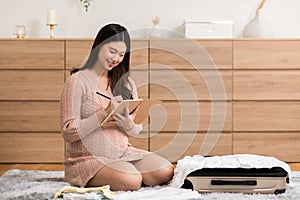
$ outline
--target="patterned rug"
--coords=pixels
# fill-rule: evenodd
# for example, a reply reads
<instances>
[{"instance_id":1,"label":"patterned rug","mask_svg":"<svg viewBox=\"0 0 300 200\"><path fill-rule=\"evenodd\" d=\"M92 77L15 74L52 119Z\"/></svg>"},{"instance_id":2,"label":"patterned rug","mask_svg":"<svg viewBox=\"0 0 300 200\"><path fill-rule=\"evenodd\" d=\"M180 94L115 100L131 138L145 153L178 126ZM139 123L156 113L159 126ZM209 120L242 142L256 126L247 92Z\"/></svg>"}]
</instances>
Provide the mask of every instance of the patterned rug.
<instances>
[{"instance_id":1,"label":"patterned rug","mask_svg":"<svg viewBox=\"0 0 300 200\"><path fill-rule=\"evenodd\" d=\"M8 171L0 177L0 199L3 200L24 199L28 200L47 199L53 199L54 194L64 186L69 185L68 183L64 182L63 175L64 177L63 171L51 171L29 170L24 171L22 170L15 169ZM300 199L300 172L292 172L292 182L287 186L287 190L285 193L277 195L248 195L237 193L236 194L230 193L225 193L199 194L195 191L160 186L154 187L144 187L137 191L131 192L117 191L115 194L115 200L132 200L137 199L150 200L165 200L169 199L176 200L189 200L193 199L214 200L220 199L225 200L262 200L293 200Z\"/></svg>"}]
</instances>

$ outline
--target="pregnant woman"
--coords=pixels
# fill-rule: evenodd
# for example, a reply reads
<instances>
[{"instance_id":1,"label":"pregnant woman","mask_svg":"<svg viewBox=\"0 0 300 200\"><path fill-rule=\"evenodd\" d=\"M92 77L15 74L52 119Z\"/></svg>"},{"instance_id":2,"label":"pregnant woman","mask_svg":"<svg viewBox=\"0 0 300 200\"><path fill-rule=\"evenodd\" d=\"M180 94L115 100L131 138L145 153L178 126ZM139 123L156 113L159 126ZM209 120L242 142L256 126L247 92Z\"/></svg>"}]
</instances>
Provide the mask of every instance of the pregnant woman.
<instances>
[{"instance_id":1,"label":"pregnant woman","mask_svg":"<svg viewBox=\"0 0 300 200\"><path fill-rule=\"evenodd\" d=\"M113 125L103 127L99 126L108 113L124 99L134 99L138 98L137 89L133 80L129 77L130 53L130 37L127 31L123 26L116 24L108 24L100 30L95 39L87 61L78 69L73 69L70 76L66 82L61 95L61 129L62 135L66 143L66 153L64 162L65 170L65 180L72 185L83 187L97 187L105 185L110 185L111 190L137 190L143 185L151 186L164 184L171 180L173 176L173 165L167 160L159 156L154 153L133 147L128 141L128 137L138 135L142 129L142 125L133 123L135 113L130 115L126 111L124 115L115 115Z\"/></svg>"}]
</instances>

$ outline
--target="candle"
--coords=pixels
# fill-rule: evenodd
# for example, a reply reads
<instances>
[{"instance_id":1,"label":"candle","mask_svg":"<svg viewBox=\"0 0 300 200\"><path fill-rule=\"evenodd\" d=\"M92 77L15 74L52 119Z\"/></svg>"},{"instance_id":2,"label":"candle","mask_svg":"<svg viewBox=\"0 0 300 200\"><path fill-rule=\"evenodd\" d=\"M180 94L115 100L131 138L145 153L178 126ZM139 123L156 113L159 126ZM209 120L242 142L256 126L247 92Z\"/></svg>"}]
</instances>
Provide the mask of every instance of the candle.
<instances>
[{"instance_id":1,"label":"candle","mask_svg":"<svg viewBox=\"0 0 300 200\"><path fill-rule=\"evenodd\" d=\"M56 19L56 13L54 9L48 9L47 16L47 24L57 24Z\"/></svg>"}]
</instances>

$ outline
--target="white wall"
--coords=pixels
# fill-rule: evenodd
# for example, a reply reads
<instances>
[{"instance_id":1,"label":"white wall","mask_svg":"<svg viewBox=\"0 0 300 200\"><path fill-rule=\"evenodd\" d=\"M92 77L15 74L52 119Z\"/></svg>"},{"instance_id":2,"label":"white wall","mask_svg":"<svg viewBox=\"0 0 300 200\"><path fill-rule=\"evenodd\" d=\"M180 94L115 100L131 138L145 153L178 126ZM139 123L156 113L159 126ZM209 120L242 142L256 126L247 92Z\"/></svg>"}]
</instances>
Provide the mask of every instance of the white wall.
<instances>
[{"instance_id":1,"label":"white wall","mask_svg":"<svg viewBox=\"0 0 300 200\"><path fill-rule=\"evenodd\" d=\"M49 29L46 25L46 14L48 8L54 8L57 13L57 17L58 25L55 30L55 36L58 38L87 38L94 37L100 28L105 24L112 22L120 23L126 26L130 30L152 26L152 18L157 15L161 18L160 27L165 28L172 29L183 32L182 24L186 18L191 18L203 20L231 20L235 22L235 37L242 37L242 31L246 24L253 16L255 11L261 0L146 0L93 0L90 9L86 13L79 0L0 0L1 4L0 9L0 38L13 38L14 25L21 24L26 25L28 33L27 38L48 38L49 34ZM267 0L263 10L264 17L273 25L275 37L289 37L293 38L300 37L300 0ZM145 35L141 34L136 37L145 37Z\"/></svg>"}]
</instances>

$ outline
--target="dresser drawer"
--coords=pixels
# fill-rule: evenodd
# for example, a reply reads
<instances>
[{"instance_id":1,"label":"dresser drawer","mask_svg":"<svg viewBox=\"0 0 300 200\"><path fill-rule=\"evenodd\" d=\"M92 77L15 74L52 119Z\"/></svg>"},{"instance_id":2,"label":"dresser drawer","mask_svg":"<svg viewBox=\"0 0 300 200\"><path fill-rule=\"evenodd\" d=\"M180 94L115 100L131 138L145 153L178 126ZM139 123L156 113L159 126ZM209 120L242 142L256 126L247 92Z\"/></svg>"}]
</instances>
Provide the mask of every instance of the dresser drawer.
<instances>
[{"instance_id":1,"label":"dresser drawer","mask_svg":"<svg viewBox=\"0 0 300 200\"><path fill-rule=\"evenodd\" d=\"M233 102L233 130L236 131L300 131L300 122L299 124L300 116L300 102L279 102Z\"/></svg>"},{"instance_id":2,"label":"dresser drawer","mask_svg":"<svg viewBox=\"0 0 300 200\"><path fill-rule=\"evenodd\" d=\"M91 50L94 40L92 39L89 39L85 40L66 40L66 68L68 71L73 68L77 68L80 67L83 61L89 54ZM140 67L148 67L148 41L146 40L132 40L131 43L131 47L130 64L131 68Z\"/></svg>"},{"instance_id":3,"label":"dresser drawer","mask_svg":"<svg viewBox=\"0 0 300 200\"><path fill-rule=\"evenodd\" d=\"M236 70L233 72L234 78L233 77L234 83L233 82L234 87L234 100L300 100L300 85L299 87L300 79L300 70L286 70L288 71L280 70L246 70Z\"/></svg>"},{"instance_id":4,"label":"dresser drawer","mask_svg":"<svg viewBox=\"0 0 300 200\"><path fill-rule=\"evenodd\" d=\"M55 131L60 132L60 102L47 102L27 101L23 101L17 102L11 101L7 102L3 100L0 104L1 115L0 118L1 123L0 124L0 131L32 131L36 132L41 131L39 132L49 131L53 132Z\"/></svg>"},{"instance_id":5,"label":"dresser drawer","mask_svg":"<svg viewBox=\"0 0 300 200\"><path fill-rule=\"evenodd\" d=\"M284 133L280 132L274 133L263 133L261 132L251 133L233 133L233 154L256 154L268 156L272 156L286 162L300 162L300 133Z\"/></svg>"},{"instance_id":6,"label":"dresser drawer","mask_svg":"<svg viewBox=\"0 0 300 200\"><path fill-rule=\"evenodd\" d=\"M231 131L231 103L225 102L214 102L215 113L212 113L212 102L164 102L159 106L154 106L150 111L150 130L156 132L164 132L169 131L173 132L188 131L207 131L210 126L210 131Z\"/></svg>"},{"instance_id":7,"label":"dresser drawer","mask_svg":"<svg viewBox=\"0 0 300 200\"><path fill-rule=\"evenodd\" d=\"M232 72L229 70L203 70L199 71L195 70L150 70L150 97L154 99L169 100L231 100L232 96Z\"/></svg>"},{"instance_id":8,"label":"dresser drawer","mask_svg":"<svg viewBox=\"0 0 300 200\"><path fill-rule=\"evenodd\" d=\"M0 100L60 100L61 90L62 92L64 81L64 70L0 70L0 94L1 92Z\"/></svg>"},{"instance_id":9,"label":"dresser drawer","mask_svg":"<svg viewBox=\"0 0 300 200\"><path fill-rule=\"evenodd\" d=\"M61 133L0 133L0 162L5 163L62 163L64 158L64 142Z\"/></svg>"},{"instance_id":10,"label":"dresser drawer","mask_svg":"<svg viewBox=\"0 0 300 200\"><path fill-rule=\"evenodd\" d=\"M190 40L150 40L150 69L163 69L163 65L173 69L232 69L232 41L228 40L213 40L209 41L197 40L198 41Z\"/></svg>"},{"instance_id":11,"label":"dresser drawer","mask_svg":"<svg viewBox=\"0 0 300 200\"><path fill-rule=\"evenodd\" d=\"M199 154L202 147L204 147L204 141L207 134L200 133L196 134L190 133L163 133L163 132L150 137L150 151L154 151L158 155L162 156L172 162L176 162L178 160L184 158L184 156L191 156ZM213 134L214 140L210 140L207 142L213 142L210 144L206 144L209 149L202 150L204 151L209 150L208 155L225 155L232 154L232 137L231 133L225 133L219 134L213 133L208 133L211 135Z\"/></svg>"},{"instance_id":12,"label":"dresser drawer","mask_svg":"<svg viewBox=\"0 0 300 200\"><path fill-rule=\"evenodd\" d=\"M233 61L234 59L233 68L236 69L300 69L300 58L299 54L300 50L300 40L249 40L247 41L233 41L234 46L233 51Z\"/></svg>"},{"instance_id":13,"label":"dresser drawer","mask_svg":"<svg viewBox=\"0 0 300 200\"><path fill-rule=\"evenodd\" d=\"M84 40L66 40L66 70L68 71L73 68L79 68L81 65L84 59L87 57L91 50L93 43L93 39L88 39Z\"/></svg>"},{"instance_id":14,"label":"dresser drawer","mask_svg":"<svg viewBox=\"0 0 300 200\"><path fill-rule=\"evenodd\" d=\"M25 40L4 40L0 41L0 69L55 69L64 70L64 40L29 40L23 39Z\"/></svg>"},{"instance_id":15,"label":"dresser drawer","mask_svg":"<svg viewBox=\"0 0 300 200\"><path fill-rule=\"evenodd\" d=\"M140 134L134 137L131 136L127 139L129 139L129 143L133 145L132 146L140 149L147 150L150 148L148 147L149 139L148 132L141 132Z\"/></svg>"}]
</instances>

